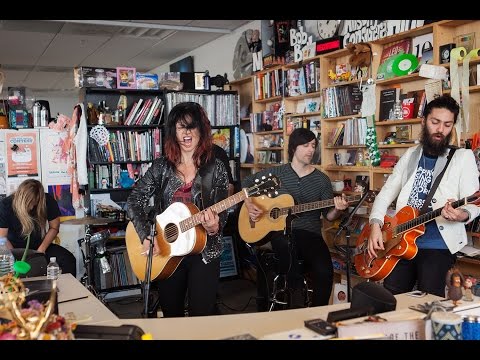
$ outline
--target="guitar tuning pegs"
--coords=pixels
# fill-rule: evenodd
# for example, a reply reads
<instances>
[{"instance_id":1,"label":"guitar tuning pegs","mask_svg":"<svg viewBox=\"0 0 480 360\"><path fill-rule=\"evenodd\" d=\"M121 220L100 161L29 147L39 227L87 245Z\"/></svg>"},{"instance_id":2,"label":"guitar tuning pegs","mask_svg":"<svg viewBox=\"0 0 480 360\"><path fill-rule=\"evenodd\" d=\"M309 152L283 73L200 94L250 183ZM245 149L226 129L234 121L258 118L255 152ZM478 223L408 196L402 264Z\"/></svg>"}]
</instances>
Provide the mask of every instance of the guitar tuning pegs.
<instances>
[{"instance_id":1,"label":"guitar tuning pegs","mask_svg":"<svg viewBox=\"0 0 480 360\"><path fill-rule=\"evenodd\" d=\"M265 180L266 177L264 176L262 176L262 180Z\"/></svg>"},{"instance_id":2,"label":"guitar tuning pegs","mask_svg":"<svg viewBox=\"0 0 480 360\"><path fill-rule=\"evenodd\" d=\"M259 179L255 179L255 183L258 183L259 181Z\"/></svg>"}]
</instances>

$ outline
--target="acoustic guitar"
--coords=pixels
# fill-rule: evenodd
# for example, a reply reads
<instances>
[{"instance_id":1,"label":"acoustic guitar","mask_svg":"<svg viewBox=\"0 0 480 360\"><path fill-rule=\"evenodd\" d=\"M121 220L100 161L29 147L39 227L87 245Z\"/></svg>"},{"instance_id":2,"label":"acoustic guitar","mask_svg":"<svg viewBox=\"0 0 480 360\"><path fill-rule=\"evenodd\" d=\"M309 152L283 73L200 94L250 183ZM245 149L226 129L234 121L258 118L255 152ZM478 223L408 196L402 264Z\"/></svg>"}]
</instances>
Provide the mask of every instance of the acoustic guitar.
<instances>
[{"instance_id":1,"label":"acoustic guitar","mask_svg":"<svg viewBox=\"0 0 480 360\"><path fill-rule=\"evenodd\" d=\"M284 194L273 198L259 197L252 200L254 204L263 210L263 215L257 222L253 222L250 218L247 207L243 204L239 213L238 226L240 237L247 243L254 243L264 238L269 232L276 231L282 231L286 225L286 219L290 210L294 214L326 208L334 206L334 200L332 199L317 201L298 205L294 205L294 200L292 196L288 194ZM350 203L358 201L362 198L362 194L347 196L347 201Z\"/></svg>"},{"instance_id":2,"label":"acoustic guitar","mask_svg":"<svg viewBox=\"0 0 480 360\"><path fill-rule=\"evenodd\" d=\"M155 220L156 238L160 253L152 258L151 279L165 279L171 276L186 255L201 253L205 247L207 238L205 230L201 224L203 213L193 204L187 204L176 202L170 205L162 214L157 215ZM261 195L273 196L280 184L278 177L270 175L269 177L264 176L260 179L256 179L256 183L252 187L243 189L239 192L209 207L216 213L220 213L249 197ZM146 273L147 256L142 255L143 246L132 222L128 223L126 230L126 244L128 256L134 273L140 280L144 281Z\"/></svg>"},{"instance_id":3,"label":"acoustic guitar","mask_svg":"<svg viewBox=\"0 0 480 360\"><path fill-rule=\"evenodd\" d=\"M377 281L381 280L388 276L401 259L411 260L415 257L418 251L416 240L419 236L423 235L425 231L425 223L429 222L440 216L443 208L444 207L419 215L419 210L409 206L405 206L392 217L385 216L382 231L385 250L376 251L377 257L373 259L368 253L368 240L370 233L370 225L366 224L362 231L357 239L356 246L354 250L354 261L355 267L359 275L365 278ZM471 203L478 206L480 203L480 190L466 198L451 203L452 207L456 208L463 205Z\"/></svg>"}]
</instances>

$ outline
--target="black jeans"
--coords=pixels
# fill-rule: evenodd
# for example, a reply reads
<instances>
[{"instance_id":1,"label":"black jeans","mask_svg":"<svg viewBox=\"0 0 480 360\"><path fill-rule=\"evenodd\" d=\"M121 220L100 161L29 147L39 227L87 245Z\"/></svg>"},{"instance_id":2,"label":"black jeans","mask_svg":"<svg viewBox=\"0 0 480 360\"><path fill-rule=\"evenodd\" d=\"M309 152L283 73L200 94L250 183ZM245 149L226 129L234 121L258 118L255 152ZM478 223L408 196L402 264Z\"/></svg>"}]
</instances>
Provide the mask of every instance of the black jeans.
<instances>
[{"instance_id":1,"label":"black jeans","mask_svg":"<svg viewBox=\"0 0 480 360\"><path fill-rule=\"evenodd\" d=\"M275 258L274 271L279 274L287 276L289 287L296 288L298 284L299 278L304 274L300 274L299 263L299 259L303 260L305 272L311 272L312 276L313 295L312 304L314 306L328 305L333 285L333 267L329 249L321 236L311 232L303 230L294 230L292 236L292 241L289 242L282 232L277 232L271 235L271 243ZM269 296L268 292L272 289L267 286L268 276L265 276L269 269L262 268L263 271L257 272L258 311L262 311L266 310L266 300Z\"/></svg>"},{"instance_id":2,"label":"black jeans","mask_svg":"<svg viewBox=\"0 0 480 360\"><path fill-rule=\"evenodd\" d=\"M218 258L213 260L207 264L203 262L201 254L186 256L172 275L168 279L156 281L154 286L159 290L159 304L165 318L166 317L181 317L185 316L185 299L188 291L188 316L205 316L215 314L216 296L219 284L220 266L220 259Z\"/></svg>"},{"instance_id":3,"label":"black jeans","mask_svg":"<svg viewBox=\"0 0 480 360\"><path fill-rule=\"evenodd\" d=\"M437 249L419 249L417 255L411 260L401 259L396 266L388 276L384 279L384 287L394 294L398 294L408 292L412 290L416 283L419 290L432 294L443 297L445 296L446 277L447 272L456 263L456 254L451 254L449 250Z\"/></svg>"}]
</instances>

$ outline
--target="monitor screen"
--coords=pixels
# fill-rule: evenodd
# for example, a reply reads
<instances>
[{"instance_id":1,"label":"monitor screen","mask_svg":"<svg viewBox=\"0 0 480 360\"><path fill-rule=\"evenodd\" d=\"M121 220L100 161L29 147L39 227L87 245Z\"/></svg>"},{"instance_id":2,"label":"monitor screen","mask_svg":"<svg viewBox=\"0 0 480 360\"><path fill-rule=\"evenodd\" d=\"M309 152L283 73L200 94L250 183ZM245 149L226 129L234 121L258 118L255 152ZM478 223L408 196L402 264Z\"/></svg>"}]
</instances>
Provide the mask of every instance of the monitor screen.
<instances>
[{"instance_id":1,"label":"monitor screen","mask_svg":"<svg viewBox=\"0 0 480 360\"><path fill-rule=\"evenodd\" d=\"M194 72L193 60L193 56L188 56L174 63L170 64L170 72Z\"/></svg>"}]
</instances>

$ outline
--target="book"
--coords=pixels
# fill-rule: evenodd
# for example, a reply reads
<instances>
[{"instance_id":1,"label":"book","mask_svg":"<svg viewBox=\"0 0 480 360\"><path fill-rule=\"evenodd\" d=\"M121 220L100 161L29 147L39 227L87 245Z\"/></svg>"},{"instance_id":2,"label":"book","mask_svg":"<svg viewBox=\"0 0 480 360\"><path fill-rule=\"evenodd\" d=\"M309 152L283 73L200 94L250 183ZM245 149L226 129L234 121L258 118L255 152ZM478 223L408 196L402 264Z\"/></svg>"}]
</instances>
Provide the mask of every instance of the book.
<instances>
[{"instance_id":1,"label":"book","mask_svg":"<svg viewBox=\"0 0 480 360\"><path fill-rule=\"evenodd\" d=\"M380 91L380 97L379 104L380 108L379 113L379 121L382 121L390 119L393 117L393 108L396 100L399 98L400 88L389 88Z\"/></svg>"},{"instance_id":2,"label":"book","mask_svg":"<svg viewBox=\"0 0 480 360\"><path fill-rule=\"evenodd\" d=\"M390 44L391 45L385 45L382 52L377 73L377 80L383 80L395 77L395 75L392 70L392 63L395 57L400 54L409 54L411 47L411 38L406 38Z\"/></svg>"}]
</instances>

